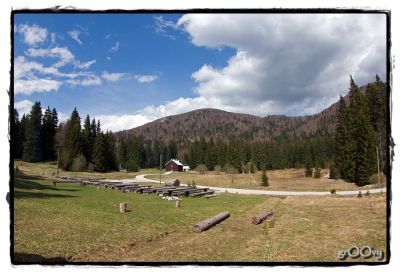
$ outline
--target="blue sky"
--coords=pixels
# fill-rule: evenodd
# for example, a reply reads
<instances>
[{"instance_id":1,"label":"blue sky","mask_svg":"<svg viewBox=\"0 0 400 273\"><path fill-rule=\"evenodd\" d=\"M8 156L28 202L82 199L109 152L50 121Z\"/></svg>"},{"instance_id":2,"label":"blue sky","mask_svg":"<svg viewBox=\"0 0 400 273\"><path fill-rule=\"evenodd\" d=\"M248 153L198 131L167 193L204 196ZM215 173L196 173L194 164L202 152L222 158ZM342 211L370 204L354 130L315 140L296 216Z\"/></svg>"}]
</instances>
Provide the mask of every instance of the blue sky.
<instances>
[{"instance_id":1,"label":"blue sky","mask_svg":"<svg viewBox=\"0 0 400 273\"><path fill-rule=\"evenodd\" d=\"M103 128L115 131L134 127L167 115L177 114L200 108L208 107L263 116L270 114L304 115L318 112L337 100L339 95L347 93L349 74L353 75L360 85L374 79L376 73L386 78L385 47L385 16L380 14L366 15L308 15L192 14L15 14L15 34L14 45L15 107L21 112L28 112L33 101L41 101L43 107L55 107L65 119L76 106L82 118L87 114L102 120Z\"/></svg>"}]
</instances>

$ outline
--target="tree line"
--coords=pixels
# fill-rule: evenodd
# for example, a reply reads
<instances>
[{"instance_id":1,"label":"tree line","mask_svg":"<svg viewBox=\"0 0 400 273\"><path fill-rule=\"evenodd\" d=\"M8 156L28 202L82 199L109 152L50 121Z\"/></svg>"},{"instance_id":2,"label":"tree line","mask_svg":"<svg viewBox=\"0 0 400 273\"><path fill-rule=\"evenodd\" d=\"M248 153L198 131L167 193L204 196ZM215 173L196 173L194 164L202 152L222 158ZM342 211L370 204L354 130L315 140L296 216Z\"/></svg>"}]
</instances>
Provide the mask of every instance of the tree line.
<instances>
[{"instance_id":1,"label":"tree line","mask_svg":"<svg viewBox=\"0 0 400 273\"><path fill-rule=\"evenodd\" d=\"M350 82L349 103L346 103L343 97L340 97L337 119L335 137L334 173L340 175L340 177L361 184L368 184L371 175L377 173L378 163L381 171L386 172L387 127L386 86L377 75L374 83L368 84L364 95L351 76Z\"/></svg>"},{"instance_id":2,"label":"tree line","mask_svg":"<svg viewBox=\"0 0 400 273\"><path fill-rule=\"evenodd\" d=\"M387 132L386 123L387 117L385 85L376 75L376 81L366 87L365 96L351 77L350 85L349 102L340 96L336 120L336 132L332 134L324 130L318 130L314 135L291 138L284 136L268 141L258 141L252 142L241 139L223 140L219 138L206 141L204 137L189 143L150 141L139 137L107 131L103 133L99 120L91 119L87 114L82 127L80 115L75 107L67 122L59 124L57 111L48 107L43 114L40 102L35 102L30 113L19 118L18 112L14 109L14 120L12 135L14 140L13 153L15 158L31 162L58 159L58 166L66 170L83 170L104 172L117 170L121 168L130 171L137 171L143 168L157 168L172 158L178 158L192 169L198 168L202 170L219 171L223 170L230 173L290 168L304 168L313 174L311 169L330 168L332 178L339 177L363 184L368 183L371 175L377 172L377 150L380 170L386 173L386 162Z\"/></svg>"}]
</instances>

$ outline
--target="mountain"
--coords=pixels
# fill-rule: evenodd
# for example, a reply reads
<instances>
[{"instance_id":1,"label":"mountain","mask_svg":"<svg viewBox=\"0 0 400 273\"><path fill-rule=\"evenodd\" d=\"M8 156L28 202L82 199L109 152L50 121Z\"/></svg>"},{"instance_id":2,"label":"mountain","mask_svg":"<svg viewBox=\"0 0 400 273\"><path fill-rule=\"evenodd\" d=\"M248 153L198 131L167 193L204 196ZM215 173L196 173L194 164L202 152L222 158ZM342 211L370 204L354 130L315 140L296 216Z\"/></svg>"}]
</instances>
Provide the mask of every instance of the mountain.
<instances>
[{"instance_id":1,"label":"mountain","mask_svg":"<svg viewBox=\"0 0 400 273\"><path fill-rule=\"evenodd\" d=\"M330 134L334 132L336 121L336 113L338 106L338 101L318 114L313 115L296 117L280 115L270 115L265 117L261 117L247 114L229 112L221 110L208 108L196 110L181 114L164 117L135 128L118 132L117 135L141 136L146 140L157 140L165 142L175 141L179 143L193 142L203 136L207 140L211 138L220 138L226 141L237 138L252 141L258 141L269 140L279 137L292 138L302 136L309 136L318 133ZM364 93L367 86L362 86L361 89ZM348 101L348 95L346 95L344 100Z\"/></svg>"}]
</instances>

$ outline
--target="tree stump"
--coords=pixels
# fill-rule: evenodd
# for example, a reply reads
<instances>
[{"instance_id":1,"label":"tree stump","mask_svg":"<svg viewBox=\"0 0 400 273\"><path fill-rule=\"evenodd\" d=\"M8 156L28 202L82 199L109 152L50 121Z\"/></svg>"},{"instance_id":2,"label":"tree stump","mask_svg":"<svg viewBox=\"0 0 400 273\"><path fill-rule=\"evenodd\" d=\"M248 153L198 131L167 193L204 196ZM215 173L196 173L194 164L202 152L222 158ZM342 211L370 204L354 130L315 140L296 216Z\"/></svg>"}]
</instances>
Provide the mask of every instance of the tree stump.
<instances>
[{"instance_id":1,"label":"tree stump","mask_svg":"<svg viewBox=\"0 0 400 273\"><path fill-rule=\"evenodd\" d=\"M125 213L127 208L127 203L120 203L119 205L119 209L120 213Z\"/></svg>"},{"instance_id":2,"label":"tree stump","mask_svg":"<svg viewBox=\"0 0 400 273\"><path fill-rule=\"evenodd\" d=\"M180 207L180 200L176 200L175 205L176 208Z\"/></svg>"}]
</instances>

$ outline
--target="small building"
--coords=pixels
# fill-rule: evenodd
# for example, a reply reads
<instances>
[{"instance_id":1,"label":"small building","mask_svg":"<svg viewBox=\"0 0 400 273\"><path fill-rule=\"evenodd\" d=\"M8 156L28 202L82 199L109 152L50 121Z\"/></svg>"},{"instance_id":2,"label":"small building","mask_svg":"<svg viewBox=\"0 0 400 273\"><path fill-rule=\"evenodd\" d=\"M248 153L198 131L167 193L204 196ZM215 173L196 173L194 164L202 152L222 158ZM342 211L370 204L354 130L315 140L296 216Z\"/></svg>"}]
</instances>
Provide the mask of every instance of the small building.
<instances>
[{"instance_id":1,"label":"small building","mask_svg":"<svg viewBox=\"0 0 400 273\"><path fill-rule=\"evenodd\" d=\"M167 171L174 171L183 172L183 164L176 159L170 159L165 165L166 172Z\"/></svg>"},{"instance_id":2,"label":"small building","mask_svg":"<svg viewBox=\"0 0 400 273\"><path fill-rule=\"evenodd\" d=\"M185 165L184 167L183 165L183 172L186 172L190 170L190 167Z\"/></svg>"}]
</instances>

